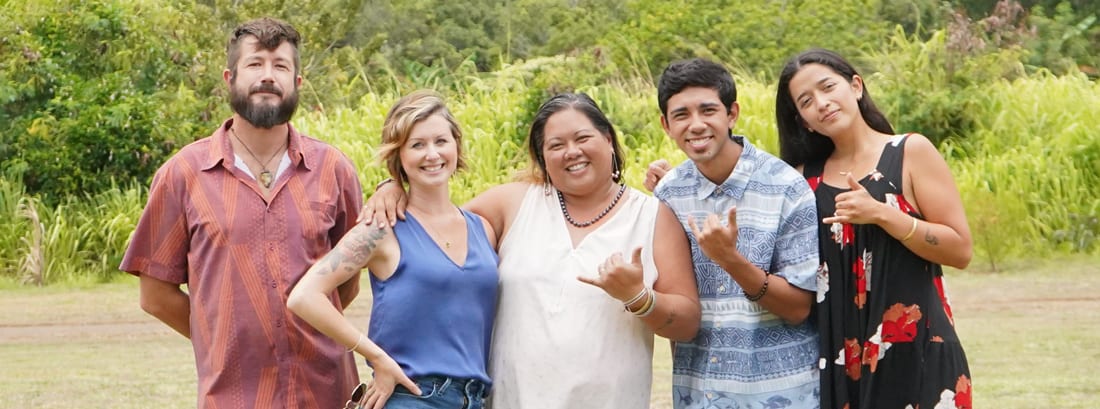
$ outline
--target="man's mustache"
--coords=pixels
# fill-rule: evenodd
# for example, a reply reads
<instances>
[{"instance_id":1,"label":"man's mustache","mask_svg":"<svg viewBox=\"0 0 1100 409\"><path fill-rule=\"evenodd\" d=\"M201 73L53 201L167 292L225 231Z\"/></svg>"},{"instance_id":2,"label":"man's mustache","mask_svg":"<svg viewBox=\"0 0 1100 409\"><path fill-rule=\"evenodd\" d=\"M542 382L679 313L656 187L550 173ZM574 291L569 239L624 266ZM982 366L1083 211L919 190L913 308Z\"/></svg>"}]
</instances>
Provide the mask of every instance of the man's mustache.
<instances>
[{"instance_id":1,"label":"man's mustache","mask_svg":"<svg viewBox=\"0 0 1100 409\"><path fill-rule=\"evenodd\" d=\"M283 97L283 92L272 84L262 84L255 87L250 90L250 95L261 92L270 93L274 94L280 97Z\"/></svg>"}]
</instances>

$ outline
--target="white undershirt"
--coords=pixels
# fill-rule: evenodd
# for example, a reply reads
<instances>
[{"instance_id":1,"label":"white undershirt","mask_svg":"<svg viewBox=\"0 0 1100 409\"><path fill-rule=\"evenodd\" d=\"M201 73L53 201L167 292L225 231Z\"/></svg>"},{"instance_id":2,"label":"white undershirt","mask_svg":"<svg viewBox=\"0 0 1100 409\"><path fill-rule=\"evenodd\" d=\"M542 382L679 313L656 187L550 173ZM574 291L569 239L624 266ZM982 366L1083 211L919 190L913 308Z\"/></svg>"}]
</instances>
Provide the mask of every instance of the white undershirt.
<instances>
[{"instance_id":1,"label":"white undershirt","mask_svg":"<svg viewBox=\"0 0 1100 409\"><path fill-rule=\"evenodd\" d=\"M274 175L273 181L278 180L279 176L287 169L289 168L291 163L287 152L284 152ZM248 166L241 157L235 153L235 159L234 166L244 171L244 172L255 180L256 176L252 174Z\"/></svg>"}]
</instances>

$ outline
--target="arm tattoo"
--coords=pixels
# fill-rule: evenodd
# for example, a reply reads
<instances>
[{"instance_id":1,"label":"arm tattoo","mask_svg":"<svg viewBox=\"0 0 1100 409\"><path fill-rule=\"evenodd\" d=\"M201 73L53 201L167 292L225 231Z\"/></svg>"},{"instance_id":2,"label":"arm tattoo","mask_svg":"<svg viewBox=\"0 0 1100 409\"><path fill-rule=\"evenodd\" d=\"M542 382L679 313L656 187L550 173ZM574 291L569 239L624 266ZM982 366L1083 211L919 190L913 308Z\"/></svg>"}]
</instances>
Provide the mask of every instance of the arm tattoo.
<instances>
[{"instance_id":1,"label":"arm tattoo","mask_svg":"<svg viewBox=\"0 0 1100 409\"><path fill-rule=\"evenodd\" d=\"M335 271L338 266L339 262L339 257L337 257L332 252L324 257L318 263L321 267L317 270L319 275L326 275L330 272Z\"/></svg>"},{"instance_id":2,"label":"arm tattoo","mask_svg":"<svg viewBox=\"0 0 1100 409\"><path fill-rule=\"evenodd\" d=\"M938 238L933 235L930 227L926 230L925 241L931 245L938 245Z\"/></svg>"},{"instance_id":3,"label":"arm tattoo","mask_svg":"<svg viewBox=\"0 0 1100 409\"><path fill-rule=\"evenodd\" d=\"M378 245L378 241L382 239L386 233L385 229L375 228L365 232L353 232L345 237L321 262L324 263L321 274L336 271L341 265L346 272L354 272L362 269L373 251Z\"/></svg>"}]
</instances>

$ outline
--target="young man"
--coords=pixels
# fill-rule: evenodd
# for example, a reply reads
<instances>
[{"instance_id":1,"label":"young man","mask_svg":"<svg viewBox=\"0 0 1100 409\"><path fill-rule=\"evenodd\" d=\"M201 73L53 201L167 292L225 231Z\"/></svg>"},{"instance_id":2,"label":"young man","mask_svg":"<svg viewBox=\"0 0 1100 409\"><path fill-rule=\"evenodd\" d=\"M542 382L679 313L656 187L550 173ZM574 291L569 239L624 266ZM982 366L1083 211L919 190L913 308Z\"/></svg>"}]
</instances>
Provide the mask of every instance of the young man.
<instances>
[{"instance_id":1,"label":"young man","mask_svg":"<svg viewBox=\"0 0 1100 409\"><path fill-rule=\"evenodd\" d=\"M733 78L725 68L710 61L695 59L672 63L661 76L657 90L663 130L690 159L663 174L652 166L646 187L660 180L653 193L673 209L689 234L702 313L701 327L694 341L674 343L673 386L674 408L681 409L723 407L818 408L817 334L808 320L816 286L818 260L815 199L802 175L777 158L754 147L745 137L732 134L739 112Z\"/></svg>"},{"instance_id":2,"label":"young man","mask_svg":"<svg viewBox=\"0 0 1100 409\"><path fill-rule=\"evenodd\" d=\"M223 74L235 114L210 136L189 144L167 161L154 177L146 206L119 269L140 276L141 308L192 341L198 373L198 408L334 408L343 406L358 378L352 354L285 309L287 294L312 264L327 253L355 223L363 196L353 164L337 149L297 132L288 122L297 107L299 76L298 32L286 22L265 18L246 22L234 30L227 44L228 65ZM355 277L329 296L332 303L342 311L358 293L358 281Z\"/></svg>"}]
</instances>

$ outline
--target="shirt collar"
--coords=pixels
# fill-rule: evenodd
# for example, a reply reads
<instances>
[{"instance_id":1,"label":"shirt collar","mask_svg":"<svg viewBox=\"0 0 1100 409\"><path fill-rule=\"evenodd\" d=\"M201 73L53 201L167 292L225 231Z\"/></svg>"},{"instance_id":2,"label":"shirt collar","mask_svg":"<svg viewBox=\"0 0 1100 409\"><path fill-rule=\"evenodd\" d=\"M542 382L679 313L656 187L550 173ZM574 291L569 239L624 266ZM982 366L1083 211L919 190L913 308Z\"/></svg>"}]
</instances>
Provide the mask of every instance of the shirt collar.
<instances>
[{"instance_id":1,"label":"shirt collar","mask_svg":"<svg viewBox=\"0 0 1100 409\"><path fill-rule=\"evenodd\" d=\"M212 146L204 163L203 170L209 170L221 164L233 164L235 161L234 154L228 134L229 130L233 123L233 118L228 118L211 136ZM292 167L303 166L308 170L312 168L312 161L308 159L303 146L303 136L292 125L288 123L289 135L287 153L290 159Z\"/></svg>"},{"instance_id":2,"label":"shirt collar","mask_svg":"<svg viewBox=\"0 0 1100 409\"><path fill-rule=\"evenodd\" d=\"M706 178L693 162L692 169L699 184L696 194L696 200L704 200L712 195L719 194L727 195L739 201L743 196L751 176L755 171L758 165L756 159L756 149L743 135L731 135L730 140L743 146L743 148L735 167L725 181L719 185L712 182Z\"/></svg>"}]
</instances>

